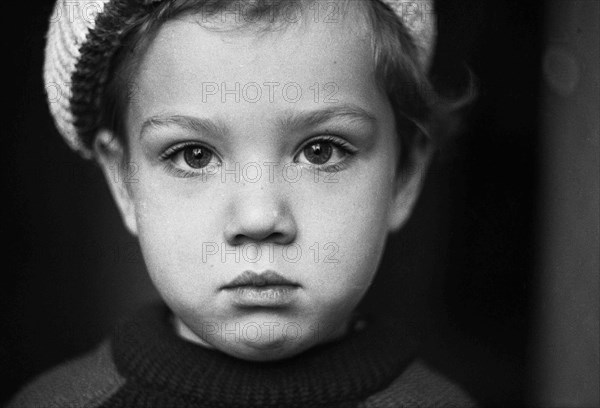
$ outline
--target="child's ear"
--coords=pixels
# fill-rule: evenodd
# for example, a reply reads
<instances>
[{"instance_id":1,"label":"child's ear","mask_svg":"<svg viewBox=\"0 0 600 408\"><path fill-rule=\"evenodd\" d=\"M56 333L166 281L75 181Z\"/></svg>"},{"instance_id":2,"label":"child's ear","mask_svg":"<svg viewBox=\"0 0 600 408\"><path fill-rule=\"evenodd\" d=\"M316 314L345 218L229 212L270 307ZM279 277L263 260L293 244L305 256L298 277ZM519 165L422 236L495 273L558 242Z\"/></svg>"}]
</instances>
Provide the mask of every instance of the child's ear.
<instances>
[{"instance_id":1,"label":"child's ear","mask_svg":"<svg viewBox=\"0 0 600 408\"><path fill-rule=\"evenodd\" d=\"M393 199L389 214L389 232L396 232L404 225L410 216L421 191L426 174L431 160L433 149L431 139L420 132L416 139L412 150L410 154L410 164L405 169L400 170L395 180L395 187Z\"/></svg>"},{"instance_id":2,"label":"child's ear","mask_svg":"<svg viewBox=\"0 0 600 408\"><path fill-rule=\"evenodd\" d=\"M126 153L125 148L121 142L112 132L103 129L99 131L95 138L93 146L96 160L100 166L103 172L113 197L118 207L125 225L132 235L137 235L137 226L134 201L130 187L127 182L127 178L123 174L126 169Z\"/></svg>"}]
</instances>

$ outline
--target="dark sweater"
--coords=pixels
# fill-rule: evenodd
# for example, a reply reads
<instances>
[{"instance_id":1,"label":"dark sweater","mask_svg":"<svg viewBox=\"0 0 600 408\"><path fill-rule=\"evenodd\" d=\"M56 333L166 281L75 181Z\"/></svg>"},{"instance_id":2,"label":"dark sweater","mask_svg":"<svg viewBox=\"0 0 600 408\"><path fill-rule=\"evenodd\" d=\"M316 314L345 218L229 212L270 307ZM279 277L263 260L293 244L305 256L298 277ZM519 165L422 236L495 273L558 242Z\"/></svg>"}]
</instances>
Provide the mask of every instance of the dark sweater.
<instances>
[{"instance_id":1,"label":"dark sweater","mask_svg":"<svg viewBox=\"0 0 600 408\"><path fill-rule=\"evenodd\" d=\"M373 319L361 330L354 330L341 340L313 348L295 357L276 362L262 363L248 362L194 344L177 337L170 323L170 313L164 305L158 304L144 308L133 318L118 325L113 335L92 353L61 366L42 376L20 392L8 407L178 407L329 407L467 407L476 405L460 388L415 357L416 343L405 326L386 319Z\"/></svg>"}]
</instances>

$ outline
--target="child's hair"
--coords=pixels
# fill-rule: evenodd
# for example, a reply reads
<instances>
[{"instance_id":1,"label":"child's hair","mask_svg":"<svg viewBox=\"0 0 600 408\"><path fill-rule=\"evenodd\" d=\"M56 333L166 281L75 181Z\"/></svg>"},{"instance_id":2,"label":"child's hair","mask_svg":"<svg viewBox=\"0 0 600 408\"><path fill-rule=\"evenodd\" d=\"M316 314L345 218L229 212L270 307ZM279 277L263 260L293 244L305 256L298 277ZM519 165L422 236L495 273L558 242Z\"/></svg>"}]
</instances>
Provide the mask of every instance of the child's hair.
<instances>
[{"instance_id":1,"label":"child's hair","mask_svg":"<svg viewBox=\"0 0 600 408\"><path fill-rule=\"evenodd\" d=\"M71 105L75 118L75 124L84 147L91 150L97 130L102 128L110 130L122 142L127 154L127 142L125 126L125 115L130 98L135 95L135 74L137 62L164 22L181 16L199 14L206 20L225 12L241 12L243 7L244 19L232 29L241 28L252 24L261 29L277 29L291 23L283 16L290 7L303 7L316 0L201 0L141 1L143 8L138 1L114 0L106 4L103 14L98 17L93 35L96 42L118 41L117 51L113 58L108 58L104 55L91 55L79 61L80 66L74 73ZM364 20L372 34L371 40L375 69L374 75L377 84L388 97L394 112L397 132L399 137L400 154L398 170L404 170L411 165L410 151L419 134L423 134L438 145L455 126L445 126L443 122L456 122L449 113L456 112L470 101L469 95L454 102L441 98L434 90L427 76L428 65L424 64L415 41L396 12L381 1L367 0L341 0L342 9L347 10L350 3L356 4L366 14ZM90 101L89 82L104 84L102 95L95 94L96 100ZM104 77L91 81L86 80L100 73ZM105 69L98 69L97 64L109 64ZM425 14L420 18L434 18Z\"/></svg>"}]
</instances>

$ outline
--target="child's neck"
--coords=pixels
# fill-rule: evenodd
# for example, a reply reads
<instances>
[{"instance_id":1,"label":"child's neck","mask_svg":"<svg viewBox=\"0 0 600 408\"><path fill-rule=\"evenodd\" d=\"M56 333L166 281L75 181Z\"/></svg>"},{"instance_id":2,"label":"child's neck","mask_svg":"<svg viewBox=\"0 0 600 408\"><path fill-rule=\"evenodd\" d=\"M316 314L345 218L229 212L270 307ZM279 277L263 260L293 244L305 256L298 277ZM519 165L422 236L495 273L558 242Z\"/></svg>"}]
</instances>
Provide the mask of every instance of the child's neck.
<instances>
[{"instance_id":1,"label":"child's neck","mask_svg":"<svg viewBox=\"0 0 600 408\"><path fill-rule=\"evenodd\" d=\"M195 334L188 326L184 324L182 320L176 316L172 316L172 321L176 334L181 338L185 340L202 346L211 349L215 348L210 344Z\"/></svg>"}]
</instances>

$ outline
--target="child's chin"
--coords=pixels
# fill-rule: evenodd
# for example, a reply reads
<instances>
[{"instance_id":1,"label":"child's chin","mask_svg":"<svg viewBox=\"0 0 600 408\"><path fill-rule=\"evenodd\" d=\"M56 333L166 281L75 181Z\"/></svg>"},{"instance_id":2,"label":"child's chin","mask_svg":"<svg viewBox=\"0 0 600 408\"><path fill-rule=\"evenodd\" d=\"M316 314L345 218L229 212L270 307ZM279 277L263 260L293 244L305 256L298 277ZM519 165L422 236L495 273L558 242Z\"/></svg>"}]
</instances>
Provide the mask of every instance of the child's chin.
<instances>
[{"instance_id":1,"label":"child's chin","mask_svg":"<svg viewBox=\"0 0 600 408\"><path fill-rule=\"evenodd\" d=\"M223 352L237 358L250 361L263 362L276 361L292 357L308 349L312 345L300 343L299 339L293 341L287 340L277 340L275 339L268 342L240 342L234 345L225 344L218 348Z\"/></svg>"}]
</instances>

